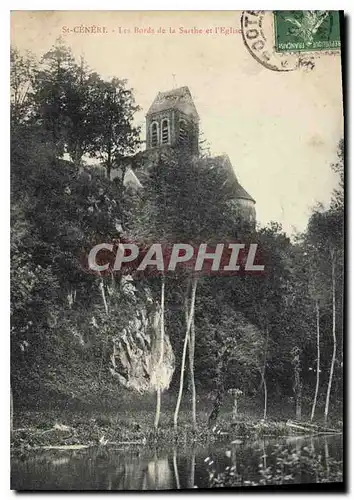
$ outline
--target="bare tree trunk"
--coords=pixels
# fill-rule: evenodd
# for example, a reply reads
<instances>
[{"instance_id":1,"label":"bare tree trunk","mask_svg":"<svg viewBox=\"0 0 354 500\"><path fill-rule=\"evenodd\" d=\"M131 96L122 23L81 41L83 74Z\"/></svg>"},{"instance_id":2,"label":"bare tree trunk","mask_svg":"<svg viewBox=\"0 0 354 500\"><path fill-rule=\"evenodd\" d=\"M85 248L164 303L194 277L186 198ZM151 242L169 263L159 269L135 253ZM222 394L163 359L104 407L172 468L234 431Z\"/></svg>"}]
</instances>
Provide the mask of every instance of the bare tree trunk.
<instances>
[{"instance_id":1,"label":"bare tree trunk","mask_svg":"<svg viewBox=\"0 0 354 500\"><path fill-rule=\"evenodd\" d=\"M81 162L82 154L80 146L76 143L74 155L74 163L75 167L79 170L81 165Z\"/></svg>"},{"instance_id":2,"label":"bare tree trunk","mask_svg":"<svg viewBox=\"0 0 354 500\"><path fill-rule=\"evenodd\" d=\"M298 347L296 345L292 351L293 357L292 363L294 367L294 382L293 389L295 398L296 412L296 419L301 421L301 414L302 394L301 371L301 363L300 359L301 349Z\"/></svg>"},{"instance_id":3,"label":"bare tree trunk","mask_svg":"<svg viewBox=\"0 0 354 500\"><path fill-rule=\"evenodd\" d=\"M105 310L107 316L109 314L108 305L106 299L104 287L103 279L101 278L100 286L101 294Z\"/></svg>"},{"instance_id":4,"label":"bare tree trunk","mask_svg":"<svg viewBox=\"0 0 354 500\"><path fill-rule=\"evenodd\" d=\"M195 431L197 426L196 415L196 392L194 372L194 363L195 341L195 328L194 317L192 318L191 329L189 339L189 358L190 378L192 394L192 416L193 428Z\"/></svg>"},{"instance_id":5,"label":"bare tree trunk","mask_svg":"<svg viewBox=\"0 0 354 500\"><path fill-rule=\"evenodd\" d=\"M174 428L176 432L177 430L177 425L178 415L182 397L184 381L184 376L185 364L187 347L189 334L189 330L187 326L187 329L184 341L182 354L181 367L180 379L179 390L174 416Z\"/></svg>"},{"instance_id":6,"label":"bare tree trunk","mask_svg":"<svg viewBox=\"0 0 354 500\"><path fill-rule=\"evenodd\" d=\"M234 395L233 409L232 414L232 419L234 423L237 421L238 406L237 403L237 395Z\"/></svg>"},{"instance_id":7,"label":"bare tree trunk","mask_svg":"<svg viewBox=\"0 0 354 500\"><path fill-rule=\"evenodd\" d=\"M266 339L264 357L263 368L261 372L261 375L264 393L264 406L263 419L266 420L267 416L267 404L268 396L266 378L266 374L265 376L266 371L267 357L268 346L269 330L268 326L266 326Z\"/></svg>"},{"instance_id":8,"label":"bare tree trunk","mask_svg":"<svg viewBox=\"0 0 354 500\"><path fill-rule=\"evenodd\" d=\"M101 277L100 288L103 304L104 304L105 312L107 316L109 315L109 311L107 302L105 294L104 283L102 278ZM98 375L98 379L101 380L101 376L103 367L103 363L106 352L107 344L107 338L106 336L104 343L101 356L99 371Z\"/></svg>"},{"instance_id":9,"label":"bare tree trunk","mask_svg":"<svg viewBox=\"0 0 354 500\"><path fill-rule=\"evenodd\" d=\"M330 397L333 378L335 362L336 358L336 295L335 288L336 284L335 275L335 254L334 250L331 251L332 269L332 324L333 346L332 359L331 364L329 380L327 390L325 409L324 417L326 425L328 419L329 403Z\"/></svg>"},{"instance_id":10,"label":"bare tree trunk","mask_svg":"<svg viewBox=\"0 0 354 500\"><path fill-rule=\"evenodd\" d=\"M188 320L185 337L182 356L181 370L180 379L179 391L175 410L174 417L174 430L177 431L177 426L179 410L183 393L184 375L185 366L186 352L188 342L192 323L194 316L195 302L197 283L197 279L195 276L193 279L192 286L191 299L190 312L188 316Z\"/></svg>"},{"instance_id":11,"label":"bare tree trunk","mask_svg":"<svg viewBox=\"0 0 354 500\"><path fill-rule=\"evenodd\" d=\"M262 371L261 374L263 387L264 393L264 406L263 419L266 420L267 416L267 402L268 396L267 389L267 385L264 371Z\"/></svg>"},{"instance_id":12,"label":"bare tree trunk","mask_svg":"<svg viewBox=\"0 0 354 500\"><path fill-rule=\"evenodd\" d=\"M12 388L10 385L10 431L14 430L13 429L13 397Z\"/></svg>"},{"instance_id":13,"label":"bare tree trunk","mask_svg":"<svg viewBox=\"0 0 354 500\"><path fill-rule=\"evenodd\" d=\"M315 392L312 409L311 416L311 422L313 421L315 413L316 407L319 388L320 368L320 335L319 314L319 305L317 299L316 302L315 306L316 310L316 321L317 343L317 359L316 380L316 385Z\"/></svg>"},{"instance_id":14,"label":"bare tree trunk","mask_svg":"<svg viewBox=\"0 0 354 500\"><path fill-rule=\"evenodd\" d=\"M164 327L165 291L165 279L163 275L161 285L161 300L160 307L161 311L160 330L160 355L158 364L157 369L161 372L163 364L164 350L164 338L165 336ZM158 428L161 410L161 387L158 387L157 390L156 409L154 425L156 431ZM158 377L158 383L161 383L160 377Z\"/></svg>"},{"instance_id":15,"label":"bare tree trunk","mask_svg":"<svg viewBox=\"0 0 354 500\"><path fill-rule=\"evenodd\" d=\"M208 424L209 428L214 428L218 418L221 406L223 402L225 394L224 379L224 375L223 371L224 367L224 361L225 351L219 354L216 367L215 381L216 389L216 394L212 410L208 418Z\"/></svg>"},{"instance_id":16,"label":"bare tree trunk","mask_svg":"<svg viewBox=\"0 0 354 500\"><path fill-rule=\"evenodd\" d=\"M301 394L301 390L300 388L298 394L297 392L296 403L296 418L297 420L301 420L302 414L302 403Z\"/></svg>"},{"instance_id":17,"label":"bare tree trunk","mask_svg":"<svg viewBox=\"0 0 354 500\"><path fill-rule=\"evenodd\" d=\"M111 178L111 146L109 143L108 150L108 156L106 170L107 168L107 177L109 181Z\"/></svg>"},{"instance_id":18,"label":"bare tree trunk","mask_svg":"<svg viewBox=\"0 0 354 500\"><path fill-rule=\"evenodd\" d=\"M263 454L262 459L263 457L263 467L265 471L267 467L267 457L266 453L265 442L263 438L262 444Z\"/></svg>"}]
</instances>

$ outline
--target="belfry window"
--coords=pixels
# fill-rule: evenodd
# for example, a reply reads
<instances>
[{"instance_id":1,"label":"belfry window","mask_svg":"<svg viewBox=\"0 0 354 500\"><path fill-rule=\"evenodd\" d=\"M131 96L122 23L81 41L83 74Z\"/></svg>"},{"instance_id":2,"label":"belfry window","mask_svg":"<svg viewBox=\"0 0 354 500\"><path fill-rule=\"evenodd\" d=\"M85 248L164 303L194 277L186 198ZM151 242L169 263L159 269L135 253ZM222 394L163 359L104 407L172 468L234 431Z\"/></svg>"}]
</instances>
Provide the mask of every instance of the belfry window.
<instances>
[{"instance_id":1,"label":"belfry window","mask_svg":"<svg viewBox=\"0 0 354 500\"><path fill-rule=\"evenodd\" d=\"M164 119L162 122L162 144L168 144L169 142L169 124L167 119Z\"/></svg>"},{"instance_id":2,"label":"belfry window","mask_svg":"<svg viewBox=\"0 0 354 500\"><path fill-rule=\"evenodd\" d=\"M180 120L179 123L179 143L182 144L186 144L188 139L188 135L187 126L185 120Z\"/></svg>"},{"instance_id":3,"label":"belfry window","mask_svg":"<svg viewBox=\"0 0 354 500\"><path fill-rule=\"evenodd\" d=\"M151 147L156 147L158 144L158 126L156 122L153 122L151 126Z\"/></svg>"}]
</instances>

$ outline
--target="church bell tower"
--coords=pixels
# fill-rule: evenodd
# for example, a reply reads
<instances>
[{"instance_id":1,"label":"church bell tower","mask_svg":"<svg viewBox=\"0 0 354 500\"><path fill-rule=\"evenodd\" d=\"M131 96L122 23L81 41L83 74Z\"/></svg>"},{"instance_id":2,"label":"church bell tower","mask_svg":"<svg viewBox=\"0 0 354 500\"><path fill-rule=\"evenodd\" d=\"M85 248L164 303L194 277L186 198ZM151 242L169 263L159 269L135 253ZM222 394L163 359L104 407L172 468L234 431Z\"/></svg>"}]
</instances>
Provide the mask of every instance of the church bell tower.
<instances>
[{"instance_id":1,"label":"church bell tower","mask_svg":"<svg viewBox=\"0 0 354 500\"><path fill-rule=\"evenodd\" d=\"M146 118L146 149L150 150L163 147L174 147L180 148L193 155L199 155L199 117L190 92L189 88L187 86L163 92L159 92L148 111Z\"/></svg>"}]
</instances>

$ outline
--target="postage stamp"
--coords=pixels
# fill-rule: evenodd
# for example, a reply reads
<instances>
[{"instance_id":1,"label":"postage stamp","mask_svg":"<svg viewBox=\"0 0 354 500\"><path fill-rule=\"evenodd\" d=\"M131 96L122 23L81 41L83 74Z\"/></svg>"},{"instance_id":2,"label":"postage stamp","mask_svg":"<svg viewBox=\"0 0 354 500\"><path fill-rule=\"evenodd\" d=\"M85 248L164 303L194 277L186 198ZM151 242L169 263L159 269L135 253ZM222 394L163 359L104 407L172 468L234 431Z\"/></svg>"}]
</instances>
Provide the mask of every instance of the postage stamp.
<instances>
[{"instance_id":1,"label":"postage stamp","mask_svg":"<svg viewBox=\"0 0 354 500\"><path fill-rule=\"evenodd\" d=\"M339 11L243 11L241 18L241 31L244 43L252 57L265 67L273 71L287 72L299 69L314 70L316 57L325 53L335 55L340 53L340 20Z\"/></svg>"},{"instance_id":2,"label":"postage stamp","mask_svg":"<svg viewBox=\"0 0 354 500\"><path fill-rule=\"evenodd\" d=\"M340 48L340 20L338 11L274 11L275 46L276 52L292 52L322 50L333 50Z\"/></svg>"}]
</instances>

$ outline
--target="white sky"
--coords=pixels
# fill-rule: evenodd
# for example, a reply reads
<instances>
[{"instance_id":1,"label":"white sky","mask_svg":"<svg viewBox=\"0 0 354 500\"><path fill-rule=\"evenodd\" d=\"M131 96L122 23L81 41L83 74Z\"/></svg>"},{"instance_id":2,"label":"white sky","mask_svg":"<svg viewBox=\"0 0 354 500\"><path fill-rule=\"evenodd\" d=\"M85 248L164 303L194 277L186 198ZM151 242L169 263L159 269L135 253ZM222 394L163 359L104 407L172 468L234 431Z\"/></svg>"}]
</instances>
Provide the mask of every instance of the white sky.
<instances>
[{"instance_id":1,"label":"white sky","mask_svg":"<svg viewBox=\"0 0 354 500\"><path fill-rule=\"evenodd\" d=\"M130 87L134 88L136 101L143 109L136 117L137 124L143 124L147 110L158 91L184 85L189 86L201 119L201 128L211 147L212 154L228 153L240 182L256 200L257 218L263 225L272 219L281 222L288 233L305 228L311 207L317 202L327 203L338 180L329 167L336 158L337 144L343 133L343 119L340 56L325 54L316 59L315 70L308 72L298 70L284 73L268 70L252 58L243 43L241 34L226 35L136 34L118 34L118 28L154 28L165 27L206 28L220 26L240 28L240 11L232 12L132 12L69 11L36 12L12 12L11 30L12 42L21 49L29 49L39 56L46 52L62 32L63 25L69 27L95 25L106 26L108 34L68 34L62 36L76 56L84 55L91 68L103 76L126 78Z\"/></svg>"}]
</instances>

